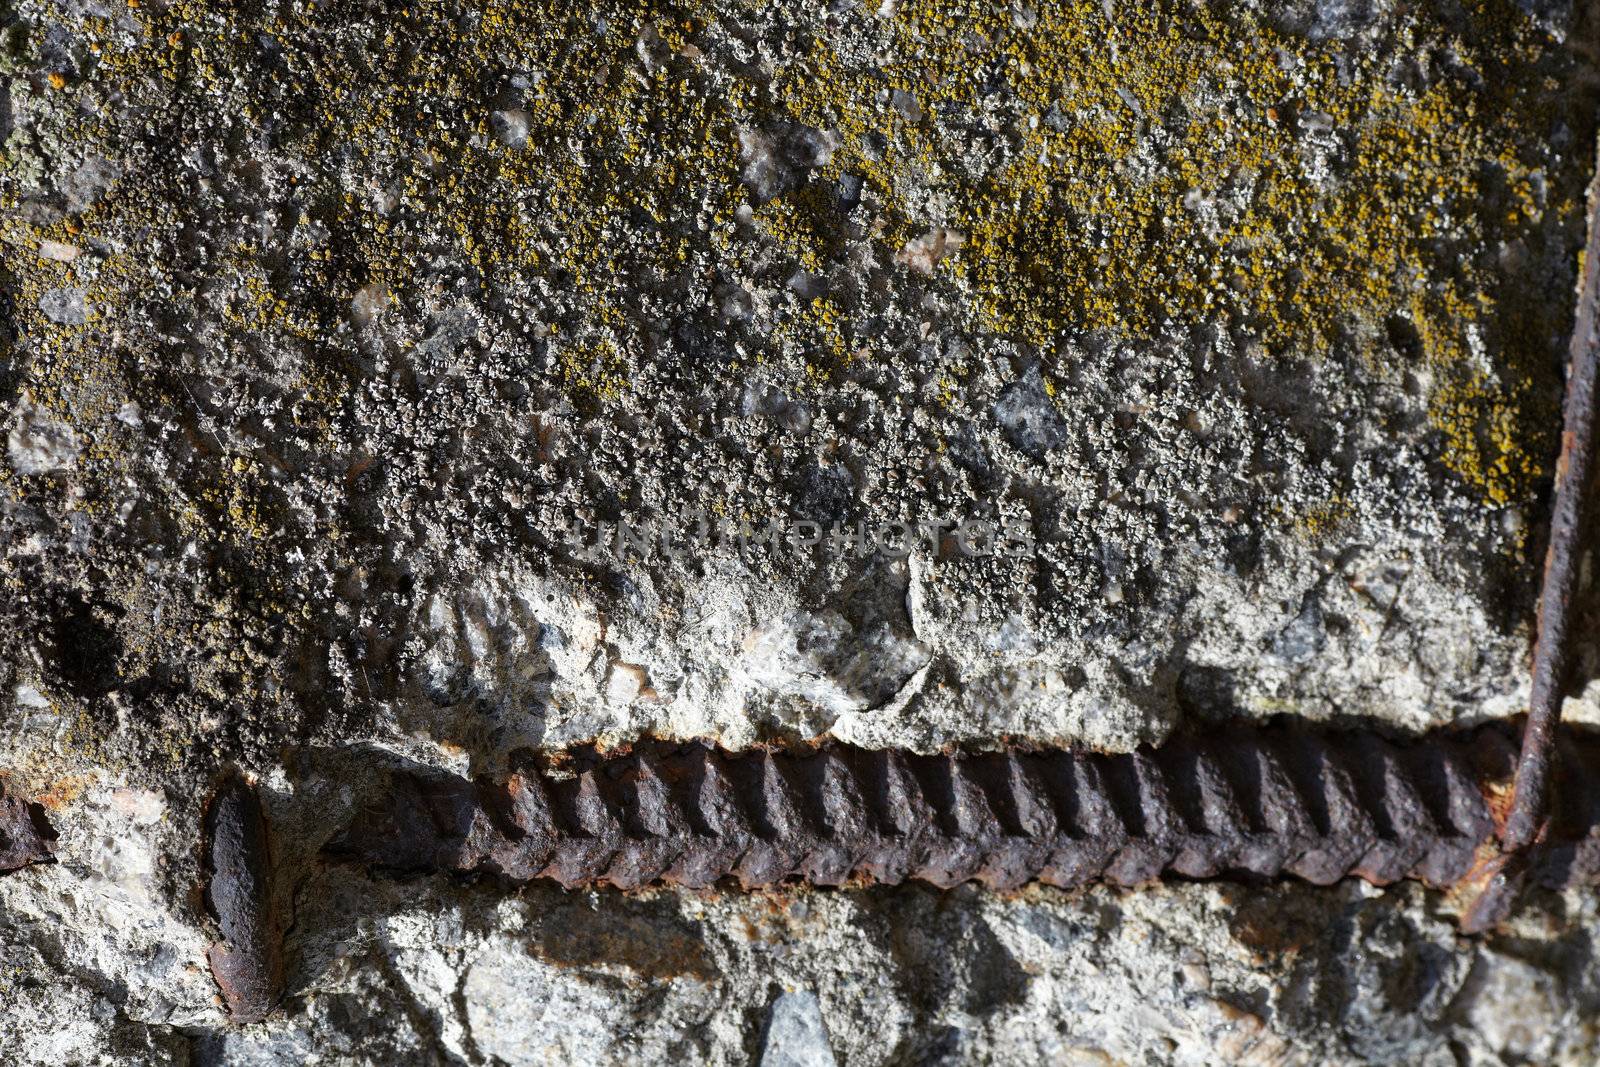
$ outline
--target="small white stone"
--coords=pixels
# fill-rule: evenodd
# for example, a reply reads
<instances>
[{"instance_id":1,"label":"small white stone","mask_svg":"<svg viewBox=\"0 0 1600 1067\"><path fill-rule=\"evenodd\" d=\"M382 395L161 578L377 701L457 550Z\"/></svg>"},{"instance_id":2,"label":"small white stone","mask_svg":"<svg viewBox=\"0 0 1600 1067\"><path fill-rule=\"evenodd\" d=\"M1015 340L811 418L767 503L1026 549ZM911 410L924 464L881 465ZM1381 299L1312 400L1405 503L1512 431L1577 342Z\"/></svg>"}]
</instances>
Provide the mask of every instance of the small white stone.
<instances>
[{"instance_id":1,"label":"small white stone","mask_svg":"<svg viewBox=\"0 0 1600 1067\"><path fill-rule=\"evenodd\" d=\"M612 664L607 677L605 691L606 699L613 704L628 704L637 699L645 688L648 680L646 669L639 665L622 662Z\"/></svg>"},{"instance_id":2,"label":"small white stone","mask_svg":"<svg viewBox=\"0 0 1600 1067\"><path fill-rule=\"evenodd\" d=\"M79 254L80 250L76 246L51 240L41 240L38 252L40 258L64 263L73 261Z\"/></svg>"},{"instance_id":3,"label":"small white stone","mask_svg":"<svg viewBox=\"0 0 1600 1067\"><path fill-rule=\"evenodd\" d=\"M497 140L511 148L521 148L526 145L531 125L530 113L522 109L507 109L493 112L491 116L491 128Z\"/></svg>"},{"instance_id":4,"label":"small white stone","mask_svg":"<svg viewBox=\"0 0 1600 1067\"><path fill-rule=\"evenodd\" d=\"M18 473L26 475L49 473L71 468L76 462L79 448L75 433L70 427L50 417L49 413L37 405L24 401L17 411L7 439L9 461Z\"/></svg>"},{"instance_id":5,"label":"small white stone","mask_svg":"<svg viewBox=\"0 0 1600 1067\"><path fill-rule=\"evenodd\" d=\"M86 324L88 309L86 290L80 287L62 287L48 291L39 298L38 306L45 316L58 324L80 326Z\"/></svg>"},{"instance_id":6,"label":"small white stone","mask_svg":"<svg viewBox=\"0 0 1600 1067\"><path fill-rule=\"evenodd\" d=\"M33 685L24 683L14 686L14 697L17 707L38 710L49 709L50 701Z\"/></svg>"},{"instance_id":7,"label":"small white stone","mask_svg":"<svg viewBox=\"0 0 1600 1067\"><path fill-rule=\"evenodd\" d=\"M959 231L936 226L923 235L908 242L896 256L896 262L924 275L931 276L938 265L943 259L959 250L965 243L965 235Z\"/></svg>"},{"instance_id":8,"label":"small white stone","mask_svg":"<svg viewBox=\"0 0 1600 1067\"><path fill-rule=\"evenodd\" d=\"M830 1045L818 998L810 989L783 993L773 1004L761 1063L762 1067L835 1067L837 1062Z\"/></svg>"},{"instance_id":9,"label":"small white stone","mask_svg":"<svg viewBox=\"0 0 1600 1067\"><path fill-rule=\"evenodd\" d=\"M368 326L379 317L392 301L392 297L387 287L379 283L371 283L359 289L351 301L351 323L361 329Z\"/></svg>"},{"instance_id":10,"label":"small white stone","mask_svg":"<svg viewBox=\"0 0 1600 1067\"><path fill-rule=\"evenodd\" d=\"M151 825L159 821L166 810L165 800L160 792L130 788L119 788L111 791L108 798L108 805L112 811L131 820L135 825L144 826Z\"/></svg>"}]
</instances>

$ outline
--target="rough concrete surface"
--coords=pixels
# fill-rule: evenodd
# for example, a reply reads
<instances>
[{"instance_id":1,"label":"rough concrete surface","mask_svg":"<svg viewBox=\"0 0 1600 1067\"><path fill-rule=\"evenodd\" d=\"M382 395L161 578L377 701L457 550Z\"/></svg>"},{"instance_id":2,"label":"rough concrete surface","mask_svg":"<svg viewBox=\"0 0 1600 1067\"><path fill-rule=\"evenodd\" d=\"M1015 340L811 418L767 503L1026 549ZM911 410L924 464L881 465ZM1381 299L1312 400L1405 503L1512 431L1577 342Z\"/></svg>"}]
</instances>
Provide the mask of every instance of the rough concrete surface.
<instances>
[{"instance_id":1,"label":"rough concrete surface","mask_svg":"<svg viewBox=\"0 0 1600 1067\"><path fill-rule=\"evenodd\" d=\"M54 860L0 876L0 1058L12 1063L579 1062L1585 1063L1597 1058L1593 892L1540 897L1502 934L1462 939L1433 889L1169 884L1134 890L577 891L379 877L318 858L380 754L475 774L502 771L516 750L702 736L731 748L823 738L924 752L1018 741L1127 751L1184 727L1284 715L1412 732L1522 711L1573 288L1600 103L1594 6L1557 0L838 2L0 0L0 766L8 795L36 798L57 835ZM233 1027L206 961L217 927L202 889L204 800L233 766L259 781L268 815L286 992L267 1022ZM1600 724L1600 640L1580 648L1569 718ZM866 554L844 534L892 523L943 527ZM816 532L821 544L764 542L773 521ZM646 534L715 533L681 552Z\"/></svg>"}]
</instances>

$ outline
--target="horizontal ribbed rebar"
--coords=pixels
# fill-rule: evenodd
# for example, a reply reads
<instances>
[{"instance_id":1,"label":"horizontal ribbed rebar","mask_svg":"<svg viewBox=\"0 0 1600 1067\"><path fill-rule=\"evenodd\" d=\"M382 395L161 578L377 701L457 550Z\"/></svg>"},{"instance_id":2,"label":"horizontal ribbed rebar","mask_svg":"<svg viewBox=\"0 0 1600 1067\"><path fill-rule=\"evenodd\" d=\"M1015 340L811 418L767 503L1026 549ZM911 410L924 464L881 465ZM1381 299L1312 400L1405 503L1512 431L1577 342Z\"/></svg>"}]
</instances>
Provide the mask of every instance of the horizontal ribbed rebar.
<instances>
[{"instance_id":1,"label":"horizontal ribbed rebar","mask_svg":"<svg viewBox=\"0 0 1600 1067\"><path fill-rule=\"evenodd\" d=\"M627 889L658 881L701 887L731 877L749 889L795 879L833 886L856 878L889 884L917 878L943 887L974 879L1004 889L1034 880L1067 887L1099 879L1130 886L1169 873L1191 878L1296 876L1321 885L1352 875L1382 884L1409 877L1441 886L1463 880L1492 848L1517 755L1512 733L1498 725L1405 743L1368 733L1235 726L1124 756L1059 750L928 756L828 744L816 749L730 753L699 743L643 742L620 754L570 756L551 771L524 770L504 780L468 779L426 769L392 769L385 791L330 843L329 852L391 872L478 871L519 881L547 877L568 886L603 882ZM1551 887L1591 879L1600 871L1600 744L1563 733L1561 739L1559 809L1533 879Z\"/></svg>"}]
</instances>

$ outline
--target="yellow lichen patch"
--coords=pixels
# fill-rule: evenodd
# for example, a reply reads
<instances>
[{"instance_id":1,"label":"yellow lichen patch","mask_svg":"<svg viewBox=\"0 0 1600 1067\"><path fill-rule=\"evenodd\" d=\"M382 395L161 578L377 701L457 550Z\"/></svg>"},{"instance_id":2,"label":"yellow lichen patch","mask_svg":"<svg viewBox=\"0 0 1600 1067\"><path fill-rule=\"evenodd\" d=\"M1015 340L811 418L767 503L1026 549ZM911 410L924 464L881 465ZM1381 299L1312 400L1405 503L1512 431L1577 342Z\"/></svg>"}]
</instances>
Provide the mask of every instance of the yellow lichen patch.
<instances>
[{"instance_id":1,"label":"yellow lichen patch","mask_svg":"<svg viewBox=\"0 0 1600 1067\"><path fill-rule=\"evenodd\" d=\"M1507 2L1475 5L1469 35L1453 41L1455 67L1418 90L1393 77L1391 58L1376 51L1349 57L1275 30L1233 9L1069 2L1030 4L1028 20L1002 4L907 0L893 21L895 46L879 80L839 77L840 61L826 40L776 81L769 99L797 120L840 130L844 141L828 172L861 174L891 210L885 240L903 241L919 209L899 194L906 184L938 187L947 213L931 221L958 227L968 239L955 264L975 306L993 329L1049 352L1061 338L1093 330L1145 336L1165 324L1215 323L1249 332L1270 351L1318 358L1350 332L1373 332L1393 314L1407 315L1425 341L1422 356L1444 378L1461 377L1468 330L1496 335L1496 369L1438 397L1433 408L1447 464L1491 505L1527 495L1538 476L1538 399L1524 381L1542 354L1520 331L1495 329L1528 296L1465 255L1447 261L1447 242L1514 241L1550 213L1571 214L1574 202L1545 203L1538 160L1524 159L1549 121L1547 86L1521 72L1548 42L1536 24ZM946 127L906 116L942 109L962 120L982 114L987 81L1001 78L1019 101L1019 148L980 172L957 173ZM1418 37L1439 35L1438 14L1423 8L1406 27ZM893 92L912 102L898 112L880 101Z\"/></svg>"},{"instance_id":2,"label":"yellow lichen patch","mask_svg":"<svg viewBox=\"0 0 1600 1067\"><path fill-rule=\"evenodd\" d=\"M615 346L608 341L560 347L559 361L564 381L574 391L602 404L617 401L628 390L627 363Z\"/></svg>"},{"instance_id":3,"label":"yellow lichen patch","mask_svg":"<svg viewBox=\"0 0 1600 1067\"><path fill-rule=\"evenodd\" d=\"M1482 377L1466 375L1446 381L1437 392L1429 413L1445 437L1446 459L1464 480L1480 490L1487 501L1496 506L1510 505L1521 499L1521 490L1544 472L1541 463L1530 446L1518 417L1521 411L1519 390L1503 388Z\"/></svg>"},{"instance_id":4,"label":"yellow lichen patch","mask_svg":"<svg viewBox=\"0 0 1600 1067\"><path fill-rule=\"evenodd\" d=\"M906 274L905 245L938 226L963 237L928 273L950 310L949 331L998 335L1058 363L1067 343L1098 333L1136 339L1201 325L1232 332L1249 348L1296 359L1322 359L1342 345L1428 373L1441 461L1487 506L1529 499L1542 472L1552 317L1498 259L1579 210L1548 181L1556 85L1543 64L1555 42L1511 0L1474 0L1457 16L1430 2L1393 17L1385 47L1354 48L1293 35L1230 4L1085 0L911 0L796 21L780 63L745 47L742 5L645 0L419 1L391 10L380 28L346 4L258 6L182 0L129 8L140 32L94 17L83 91L139 93L154 81L175 97L235 101L242 71L259 87L240 106L301 169L281 179L302 203L286 253L238 242L213 252L227 343L245 350L252 335L288 338L317 352L338 346L352 296L373 285L393 295L398 314L444 305L442 263L465 301L543 293L540 323L559 328L552 375L575 401L612 404L630 390L627 371L665 315L637 305L712 278L834 273L867 242L866 268ZM875 336L858 299L791 300L781 289L760 347L739 360L786 364L810 388L826 388L853 359L873 359ZM787 122L825 132L833 149L805 180L756 205L742 183L741 134ZM20 320L61 378L100 358L36 310L63 267L7 252ZM95 232L177 226L173 208L131 194L49 228L7 221L8 250ZM325 366L306 420L327 420L340 401L338 374ZM862 209L847 226L833 199L845 176L861 181ZM129 270L96 285L123 285L147 249L122 248ZM1415 348L1389 348L1384 331L1399 319ZM945 366L945 404L967 371ZM718 45L738 63L709 63Z\"/></svg>"},{"instance_id":5,"label":"yellow lichen patch","mask_svg":"<svg viewBox=\"0 0 1600 1067\"><path fill-rule=\"evenodd\" d=\"M1319 542L1327 539L1354 517L1355 513L1350 501L1342 496L1335 496L1308 510L1297 518L1296 524L1312 542Z\"/></svg>"}]
</instances>

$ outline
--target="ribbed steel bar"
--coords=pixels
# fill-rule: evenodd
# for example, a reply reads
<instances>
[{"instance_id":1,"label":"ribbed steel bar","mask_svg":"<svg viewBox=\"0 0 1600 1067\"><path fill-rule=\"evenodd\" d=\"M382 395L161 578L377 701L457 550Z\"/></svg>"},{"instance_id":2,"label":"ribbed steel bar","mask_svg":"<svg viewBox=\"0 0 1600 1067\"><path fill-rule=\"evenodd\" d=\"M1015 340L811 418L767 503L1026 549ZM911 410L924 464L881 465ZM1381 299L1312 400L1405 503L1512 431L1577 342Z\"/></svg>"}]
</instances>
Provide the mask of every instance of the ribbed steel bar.
<instances>
[{"instance_id":1,"label":"ribbed steel bar","mask_svg":"<svg viewBox=\"0 0 1600 1067\"><path fill-rule=\"evenodd\" d=\"M274 912L273 875L269 844L270 832L256 787L236 770L224 776L206 807L204 821L205 904L219 936L207 950L207 959L233 1022L253 1023L267 1016L283 988L282 928Z\"/></svg>"},{"instance_id":2,"label":"ribbed steel bar","mask_svg":"<svg viewBox=\"0 0 1600 1067\"><path fill-rule=\"evenodd\" d=\"M893 883L915 878L945 887L971 879L1006 889L1034 881L1069 887L1096 880L1131 886L1167 873L1188 878L1294 876L1322 885L1351 875L1382 884L1409 877L1444 886L1465 880L1492 857L1517 755L1512 732L1501 725L1407 742L1361 732L1325 732L1287 726L1233 727L1124 756L1059 750L926 757L828 744L816 749L730 753L705 745L646 742L610 756L572 754L543 770L528 768L501 780L473 780L416 767L392 769L385 786L329 845L330 854L393 872L474 871L520 881L547 877L568 886L601 882L628 889L659 881L701 887L730 877L749 889L796 879L827 886L854 880ZM1562 733L1560 804L1530 878L1549 887L1594 879L1600 870L1600 744Z\"/></svg>"},{"instance_id":3,"label":"ribbed steel bar","mask_svg":"<svg viewBox=\"0 0 1600 1067\"><path fill-rule=\"evenodd\" d=\"M1597 393L1600 389L1600 226L1595 213L1600 201L1600 188L1591 191L1587 244L1571 342L1561 453L1557 464L1548 548L1541 591L1528 720L1525 726L1513 801L1502 838L1508 854L1527 849L1536 842L1548 809L1553 735L1560 715L1568 666L1571 605L1578 584L1584 540L1583 534L1593 476Z\"/></svg>"},{"instance_id":4,"label":"ribbed steel bar","mask_svg":"<svg viewBox=\"0 0 1600 1067\"><path fill-rule=\"evenodd\" d=\"M0 873L4 873L37 863L52 862L56 836L49 824L41 806L6 790L4 780L0 778Z\"/></svg>"}]
</instances>

